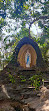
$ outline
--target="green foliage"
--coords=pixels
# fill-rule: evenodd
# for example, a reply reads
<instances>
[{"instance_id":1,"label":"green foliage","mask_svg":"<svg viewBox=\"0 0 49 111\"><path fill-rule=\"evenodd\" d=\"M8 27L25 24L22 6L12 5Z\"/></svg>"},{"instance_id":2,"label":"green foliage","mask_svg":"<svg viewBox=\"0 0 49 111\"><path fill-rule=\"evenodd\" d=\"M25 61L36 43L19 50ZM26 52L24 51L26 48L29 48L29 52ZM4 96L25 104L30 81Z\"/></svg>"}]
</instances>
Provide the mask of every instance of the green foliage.
<instances>
[{"instance_id":1,"label":"green foliage","mask_svg":"<svg viewBox=\"0 0 49 111\"><path fill-rule=\"evenodd\" d=\"M19 37L18 38L20 39L24 37L28 37L29 35L29 30L27 28L23 28L23 26L21 30L19 33Z\"/></svg>"},{"instance_id":2,"label":"green foliage","mask_svg":"<svg viewBox=\"0 0 49 111\"><path fill-rule=\"evenodd\" d=\"M0 27L1 29L4 25L4 19L2 17L0 20Z\"/></svg>"},{"instance_id":3,"label":"green foliage","mask_svg":"<svg viewBox=\"0 0 49 111\"><path fill-rule=\"evenodd\" d=\"M35 90L39 88L40 84L39 78L38 80L34 80L33 86L35 87Z\"/></svg>"},{"instance_id":4,"label":"green foliage","mask_svg":"<svg viewBox=\"0 0 49 111\"><path fill-rule=\"evenodd\" d=\"M8 56L10 56L8 52L10 48L10 53L12 53L12 52L16 46L19 40L25 36L29 37L27 36L29 36L29 31L26 27L27 24L29 27L30 22L35 19L39 17L45 15L43 16L47 15L48 17L49 13L49 1L47 0L42 1L40 0L0 0L0 11L1 9L0 13L1 11L0 16L1 16L0 20L0 24L1 34L0 40L3 45L3 47L1 44L1 51L3 48L4 52L2 50L1 53L1 63L3 63L2 59L3 61L3 58L6 65L6 61L10 60ZM39 44L39 46L41 49L42 54L43 58L47 61L48 60L46 54L48 50L48 42L47 42L49 38L49 30L48 21L49 23L48 19L44 18L46 19L38 20L37 22L39 26L42 30L42 33L40 37L35 38L35 35L34 36L34 37L33 37L35 41ZM12 31L12 22L15 21L14 26ZM20 27L20 31L17 33L17 29L19 29ZM4 33L3 30L5 28L6 33ZM16 24L16 27L15 24L15 23L19 23L18 24L18 25ZM7 33L8 33L7 37L6 34ZM6 56L3 55L7 54L6 55ZM16 35L15 33L16 30ZM12 32L13 30L13 34Z\"/></svg>"},{"instance_id":5,"label":"green foliage","mask_svg":"<svg viewBox=\"0 0 49 111\"><path fill-rule=\"evenodd\" d=\"M42 29L43 27L43 25L41 21L39 21L38 24Z\"/></svg>"},{"instance_id":6,"label":"green foliage","mask_svg":"<svg viewBox=\"0 0 49 111\"><path fill-rule=\"evenodd\" d=\"M38 75L34 75L29 79L31 82L31 86L32 84L35 88L35 90L39 88L40 84L40 76Z\"/></svg>"},{"instance_id":7,"label":"green foliage","mask_svg":"<svg viewBox=\"0 0 49 111\"><path fill-rule=\"evenodd\" d=\"M21 82L26 82L26 80L24 76L22 75L20 76Z\"/></svg>"},{"instance_id":8,"label":"green foliage","mask_svg":"<svg viewBox=\"0 0 49 111\"><path fill-rule=\"evenodd\" d=\"M44 78L42 79L43 85L44 87Z\"/></svg>"},{"instance_id":9,"label":"green foliage","mask_svg":"<svg viewBox=\"0 0 49 111\"><path fill-rule=\"evenodd\" d=\"M12 84L15 83L15 79L13 75L9 74L10 81Z\"/></svg>"},{"instance_id":10,"label":"green foliage","mask_svg":"<svg viewBox=\"0 0 49 111\"><path fill-rule=\"evenodd\" d=\"M42 46L41 49L42 55L45 61L48 63L48 61L49 57L47 53L49 53L49 40L46 44L46 42L42 45L40 46ZM47 40L48 40L48 39L47 38Z\"/></svg>"}]
</instances>

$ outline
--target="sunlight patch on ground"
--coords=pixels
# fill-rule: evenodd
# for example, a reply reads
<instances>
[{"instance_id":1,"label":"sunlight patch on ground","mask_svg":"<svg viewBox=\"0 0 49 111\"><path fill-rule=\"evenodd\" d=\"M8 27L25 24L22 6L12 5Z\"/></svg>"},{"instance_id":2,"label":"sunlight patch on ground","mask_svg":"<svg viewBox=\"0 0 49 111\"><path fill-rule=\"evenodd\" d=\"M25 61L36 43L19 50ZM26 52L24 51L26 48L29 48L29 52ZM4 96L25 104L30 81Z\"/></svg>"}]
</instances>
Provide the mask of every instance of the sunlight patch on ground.
<instances>
[{"instance_id":1,"label":"sunlight patch on ground","mask_svg":"<svg viewBox=\"0 0 49 111\"><path fill-rule=\"evenodd\" d=\"M49 100L46 100L44 106L43 104L42 110L47 111L49 111Z\"/></svg>"}]
</instances>

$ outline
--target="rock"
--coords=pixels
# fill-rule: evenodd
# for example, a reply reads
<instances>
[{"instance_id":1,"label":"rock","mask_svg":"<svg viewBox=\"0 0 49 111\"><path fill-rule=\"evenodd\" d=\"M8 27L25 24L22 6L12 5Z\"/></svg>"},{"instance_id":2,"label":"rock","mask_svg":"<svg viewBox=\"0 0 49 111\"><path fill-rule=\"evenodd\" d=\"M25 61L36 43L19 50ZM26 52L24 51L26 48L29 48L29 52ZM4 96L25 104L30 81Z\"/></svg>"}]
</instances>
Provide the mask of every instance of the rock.
<instances>
[{"instance_id":1,"label":"rock","mask_svg":"<svg viewBox=\"0 0 49 111\"><path fill-rule=\"evenodd\" d=\"M47 85L47 89L49 89L49 85Z\"/></svg>"},{"instance_id":2,"label":"rock","mask_svg":"<svg viewBox=\"0 0 49 111\"><path fill-rule=\"evenodd\" d=\"M0 107L0 111L15 111L15 109L9 105L5 106Z\"/></svg>"},{"instance_id":3,"label":"rock","mask_svg":"<svg viewBox=\"0 0 49 111\"><path fill-rule=\"evenodd\" d=\"M49 89L48 89L44 86L43 85L40 91L41 92L40 101L44 101L48 99L49 99Z\"/></svg>"}]
</instances>

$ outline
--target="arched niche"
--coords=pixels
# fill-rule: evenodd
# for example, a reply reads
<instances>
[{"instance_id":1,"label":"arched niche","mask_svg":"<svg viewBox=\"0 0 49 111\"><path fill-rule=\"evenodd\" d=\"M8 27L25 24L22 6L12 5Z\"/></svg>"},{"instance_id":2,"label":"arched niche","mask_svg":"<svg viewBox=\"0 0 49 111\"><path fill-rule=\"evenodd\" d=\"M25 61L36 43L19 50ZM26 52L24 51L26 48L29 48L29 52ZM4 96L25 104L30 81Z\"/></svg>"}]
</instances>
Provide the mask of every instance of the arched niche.
<instances>
[{"instance_id":1,"label":"arched niche","mask_svg":"<svg viewBox=\"0 0 49 111\"><path fill-rule=\"evenodd\" d=\"M36 62L37 56L35 49L33 48L34 47L28 44L26 44L22 46L19 51L17 60L20 64L20 66L24 67L22 68L31 68L32 66L36 66ZM29 52L30 56L30 66L28 67L26 65L26 58L27 50Z\"/></svg>"}]
</instances>

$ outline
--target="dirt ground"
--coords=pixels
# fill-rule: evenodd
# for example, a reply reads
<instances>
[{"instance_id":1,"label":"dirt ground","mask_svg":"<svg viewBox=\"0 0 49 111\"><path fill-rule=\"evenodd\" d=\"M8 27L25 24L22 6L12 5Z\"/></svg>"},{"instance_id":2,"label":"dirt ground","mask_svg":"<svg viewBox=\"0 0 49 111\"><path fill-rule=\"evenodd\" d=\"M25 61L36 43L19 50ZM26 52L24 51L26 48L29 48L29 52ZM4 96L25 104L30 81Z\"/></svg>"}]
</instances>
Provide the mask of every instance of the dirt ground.
<instances>
[{"instance_id":1,"label":"dirt ground","mask_svg":"<svg viewBox=\"0 0 49 111\"><path fill-rule=\"evenodd\" d=\"M13 76L14 74L17 81L15 84L13 84L9 81L9 77L8 74L12 72L8 72L7 70L5 70L1 73L0 74L0 111L49 111L49 92L47 94L46 90L49 91L49 76L49 72L46 72L42 75L46 78L45 87L48 89L44 90L44 95L45 94L48 96L43 95L45 96L42 95L43 93L43 92L41 93L40 94L40 90L37 90L35 91L33 86L32 88L30 84L29 86L29 82L28 80L25 84L20 82L19 78L20 77L17 77L16 71L15 73L13 70L12 73L13 71ZM29 73L31 77L34 73L35 74L34 70L33 72L31 71L29 72L28 70L27 74L25 71L21 72L22 75L23 74L29 78ZM41 95L44 97L43 98L41 101ZM20 72L17 72L18 73L19 73L18 75L19 76L19 74L20 74Z\"/></svg>"}]
</instances>

